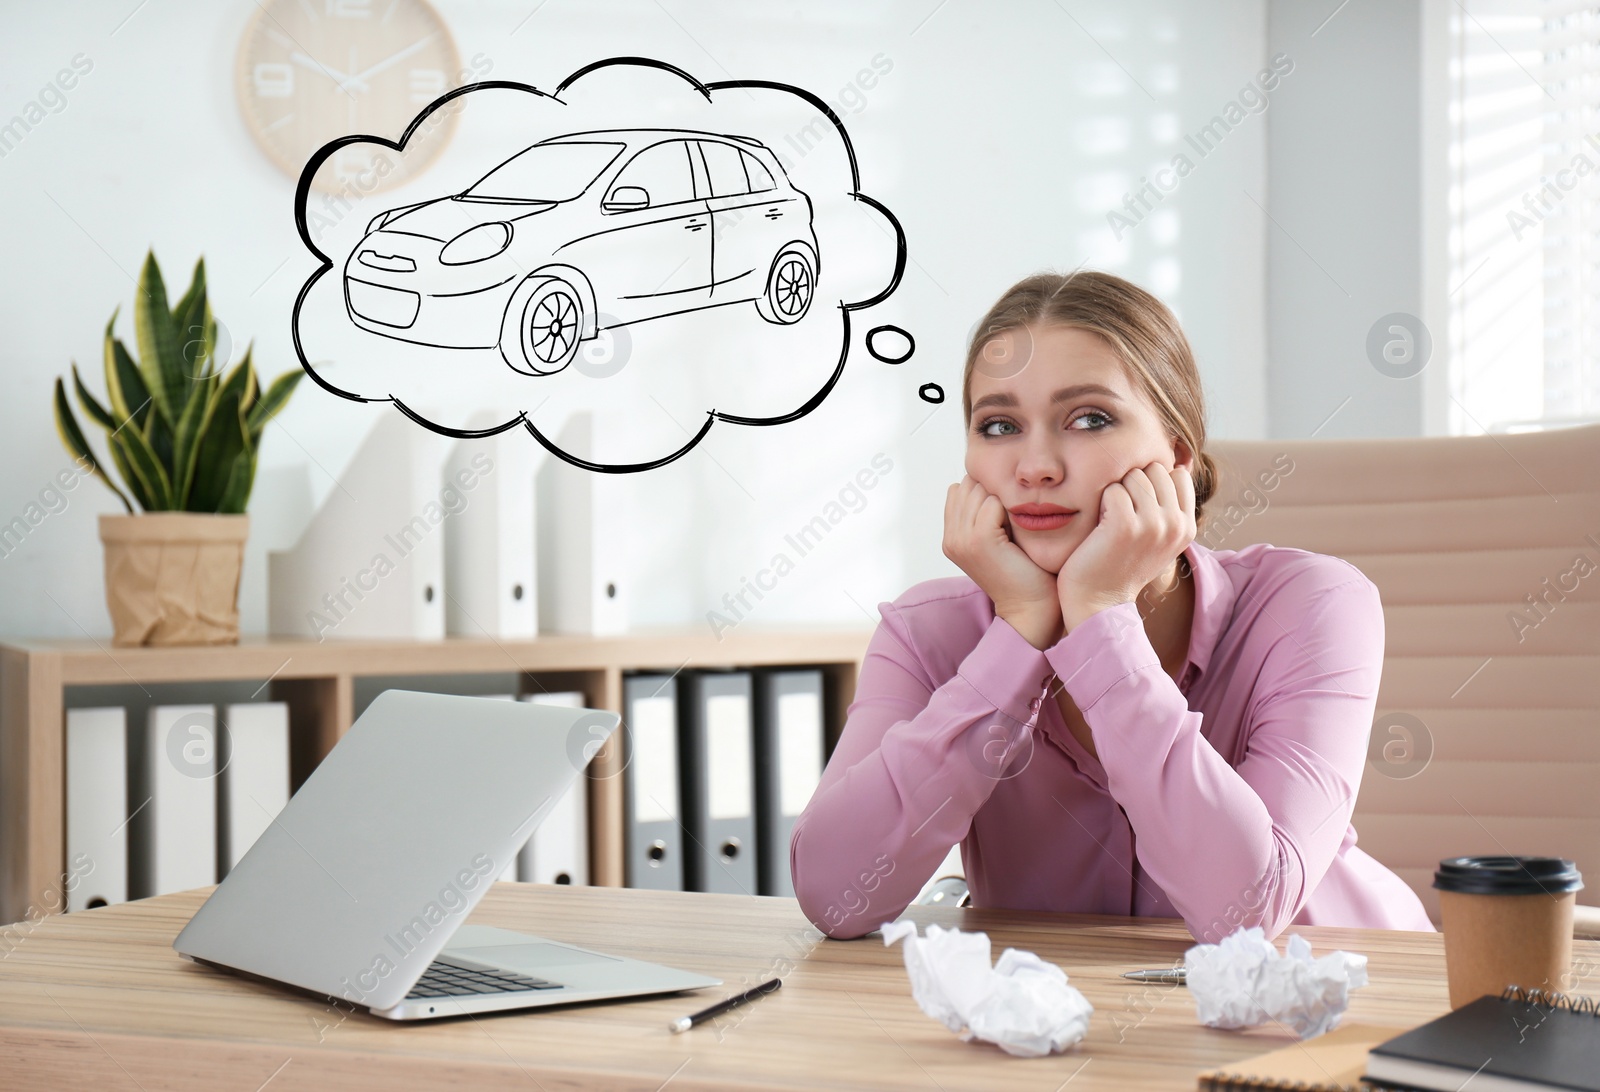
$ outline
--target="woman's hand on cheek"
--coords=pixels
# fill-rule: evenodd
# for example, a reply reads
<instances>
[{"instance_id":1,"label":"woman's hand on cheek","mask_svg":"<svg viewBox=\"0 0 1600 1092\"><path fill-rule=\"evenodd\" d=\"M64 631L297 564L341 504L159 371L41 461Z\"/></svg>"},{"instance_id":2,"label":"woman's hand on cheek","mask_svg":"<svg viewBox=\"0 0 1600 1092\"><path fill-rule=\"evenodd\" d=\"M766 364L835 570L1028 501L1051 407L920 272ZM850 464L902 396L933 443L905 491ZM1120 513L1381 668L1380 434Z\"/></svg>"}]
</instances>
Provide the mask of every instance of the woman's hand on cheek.
<instances>
[{"instance_id":1,"label":"woman's hand on cheek","mask_svg":"<svg viewBox=\"0 0 1600 1092\"><path fill-rule=\"evenodd\" d=\"M948 488L945 512L943 550L994 602L996 615L1006 620L1037 648L1047 648L1061 637L1063 626L1054 576L1034 563L1010 537L1005 526L1006 511L1000 500L969 475Z\"/></svg>"},{"instance_id":2,"label":"woman's hand on cheek","mask_svg":"<svg viewBox=\"0 0 1600 1092\"><path fill-rule=\"evenodd\" d=\"M1159 462L1132 470L1102 491L1098 524L1069 557L1057 576L1057 590L1065 626L1069 632L1090 615L1119 604L1134 601L1145 586L1164 575L1176 557L1196 538L1194 482L1186 466L1169 471Z\"/></svg>"}]
</instances>

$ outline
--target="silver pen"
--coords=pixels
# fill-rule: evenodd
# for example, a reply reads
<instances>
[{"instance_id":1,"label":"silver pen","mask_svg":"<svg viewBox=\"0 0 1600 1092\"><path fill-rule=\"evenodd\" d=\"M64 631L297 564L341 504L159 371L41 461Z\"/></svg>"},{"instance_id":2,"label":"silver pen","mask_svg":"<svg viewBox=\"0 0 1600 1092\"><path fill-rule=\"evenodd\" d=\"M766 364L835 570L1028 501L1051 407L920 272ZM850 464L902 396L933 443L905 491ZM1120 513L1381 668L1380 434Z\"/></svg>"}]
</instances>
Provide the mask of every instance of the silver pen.
<instances>
[{"instance_id":1,"label":"silver pen","mask_svg":"<svg viewBox=\"0 0 1600 1092\"><path fill-rule=\"evenodd\" d=\"M1135 981L1177 984L1186 984L1186 968L1168 968L1164 969L1140 970L1123 973L1122 977Z\"/></svg>"}]
</instances>

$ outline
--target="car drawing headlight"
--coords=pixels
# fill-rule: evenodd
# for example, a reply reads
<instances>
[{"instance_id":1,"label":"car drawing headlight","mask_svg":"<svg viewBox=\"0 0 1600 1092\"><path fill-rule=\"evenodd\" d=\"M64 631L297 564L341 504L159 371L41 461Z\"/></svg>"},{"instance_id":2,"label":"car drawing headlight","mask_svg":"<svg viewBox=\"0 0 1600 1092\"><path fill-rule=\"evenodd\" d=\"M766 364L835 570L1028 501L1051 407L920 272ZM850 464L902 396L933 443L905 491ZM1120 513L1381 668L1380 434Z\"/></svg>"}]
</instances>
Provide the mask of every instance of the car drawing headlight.
<instances>
[{"instance_id":1,"label":"car drawing headlight","mask_svg":"<svg viewBox=\"0 0 1600 1092\"><path fill-rule=\"evenodd\" d=\"M510 225L500 222L493 222L474 227L450 240L441 250L439 259L442 264L459 265L481 261L499 254L508 247L512 234Z\"/></svg>"}]
</instances>

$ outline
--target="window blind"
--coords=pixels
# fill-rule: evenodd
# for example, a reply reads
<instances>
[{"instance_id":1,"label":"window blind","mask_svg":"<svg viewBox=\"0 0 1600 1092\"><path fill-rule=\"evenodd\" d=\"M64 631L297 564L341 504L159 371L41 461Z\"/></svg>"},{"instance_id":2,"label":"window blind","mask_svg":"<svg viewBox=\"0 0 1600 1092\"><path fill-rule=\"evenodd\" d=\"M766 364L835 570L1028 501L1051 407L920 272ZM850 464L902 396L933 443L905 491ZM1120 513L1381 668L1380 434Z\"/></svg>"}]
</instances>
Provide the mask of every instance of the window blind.
<instances>
[{"instance_id":1,"label":"window blind","mask_svg":"<svg viewBox=\"0 0 1600 1092\"><path fill-rule=\"evenodd\" d=\"M1449 179L1449 365L1451 433L1508 432L1600 421L1600 1L1581 0L1480 0L1450 7Z\"/></svg>"}]
</instances>

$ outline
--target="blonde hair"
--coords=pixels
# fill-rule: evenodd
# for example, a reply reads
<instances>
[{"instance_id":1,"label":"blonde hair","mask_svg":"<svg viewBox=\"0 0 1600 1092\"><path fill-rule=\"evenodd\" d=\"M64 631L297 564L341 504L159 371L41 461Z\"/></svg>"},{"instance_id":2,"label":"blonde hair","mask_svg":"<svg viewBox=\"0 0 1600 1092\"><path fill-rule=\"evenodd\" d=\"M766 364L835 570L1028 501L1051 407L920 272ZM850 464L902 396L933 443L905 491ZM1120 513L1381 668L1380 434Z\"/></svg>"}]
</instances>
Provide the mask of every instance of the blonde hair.
<instances>
[{"instance_id":1,"label":"blonde hair","mask_svg":"<svg viewBox=\"0 0 1600 1092\"><path fill-rule=\"evenodd\" d=\"M1219 480L1216 465L1205 451L1206 418L1202 385L1190 346L1173 313L1158 298L1129 281L1105 272L1080 271L1069 274L1042 273L1023 279L1007 290L985 315L975 329L967 351L962 382L964 420L971 425L971 381L976 362L985 345L1002 332L1035 325L1056 325L1080 328L1099 334L1118 355L1133 383L1156 410L1168 435L1181 440L1195 455L1194 480L1197 523Z\"/></svg>"}]
</instances>

